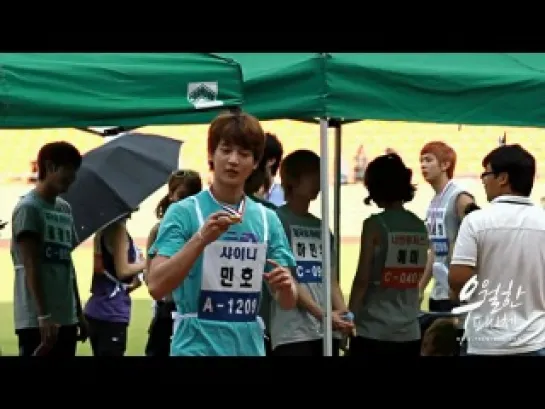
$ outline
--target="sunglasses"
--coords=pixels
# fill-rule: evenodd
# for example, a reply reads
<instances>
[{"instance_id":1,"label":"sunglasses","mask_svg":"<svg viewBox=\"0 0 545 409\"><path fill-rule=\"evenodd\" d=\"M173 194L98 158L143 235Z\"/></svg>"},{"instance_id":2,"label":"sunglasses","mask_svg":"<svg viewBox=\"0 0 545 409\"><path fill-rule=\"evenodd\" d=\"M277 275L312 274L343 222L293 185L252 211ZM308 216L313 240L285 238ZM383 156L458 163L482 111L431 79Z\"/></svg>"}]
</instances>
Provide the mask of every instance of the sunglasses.
<instances>
[{"instance_id":1,"label":"sunglasses","mask_svg":"<svg viewBox=\"0 0 545 409\"><path fill-rule=\"evenodd\" d=\"M495 175L498 173L494 171L485 171L487 172L483 172L480 176L481 181L482 180L487 176L491 175Z\"/></svg>"}]
</instances>

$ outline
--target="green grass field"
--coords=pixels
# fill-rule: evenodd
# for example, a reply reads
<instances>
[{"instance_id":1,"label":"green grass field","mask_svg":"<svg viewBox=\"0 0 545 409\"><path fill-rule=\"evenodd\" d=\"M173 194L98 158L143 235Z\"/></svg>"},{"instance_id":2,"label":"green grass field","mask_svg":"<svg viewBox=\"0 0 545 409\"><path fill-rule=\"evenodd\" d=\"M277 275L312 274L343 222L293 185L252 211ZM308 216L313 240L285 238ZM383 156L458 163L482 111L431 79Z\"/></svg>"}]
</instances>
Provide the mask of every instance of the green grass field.
<instances>
[{"instance_id":1,"label":"green grass field","mask_svg":"<svg viewBox=\"0 0 545 409\"><path fill-rule=\"evenodd\" d=\"M0 319L2 323L0 327L0 346L3 355L14 355L18 354L17 340L14 333L13 318L13 267L8 249L0 248L0 269L3 273L0 277ZM133 293L134 306L133 313L134 318L131 323L129 335L130 339L128 346L128 355L142 355L145 346L147 330L151 317L151 300L145 288L142 287ZM92 248L84 247L74 252L74 260L78 273L78 282L81 295L84 300L89 296L91 274ZM91 355L90 346L86 343L78 347L78 355Z\"/></svg>"}]
</instances>

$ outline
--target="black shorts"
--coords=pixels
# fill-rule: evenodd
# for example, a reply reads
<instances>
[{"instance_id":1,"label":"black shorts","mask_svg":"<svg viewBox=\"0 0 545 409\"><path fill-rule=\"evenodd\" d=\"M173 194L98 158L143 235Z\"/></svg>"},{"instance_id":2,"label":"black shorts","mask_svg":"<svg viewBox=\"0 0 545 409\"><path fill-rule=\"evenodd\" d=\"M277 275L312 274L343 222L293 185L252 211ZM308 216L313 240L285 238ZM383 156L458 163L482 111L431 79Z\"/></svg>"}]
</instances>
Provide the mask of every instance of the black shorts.
<instances>
[{"instance_id":1,"label":"black shorts","mask_svg":"<svg viewBox=\"0 0 545 409\"><path fill-rule=\"evenodd\" d=\"M172 318L172 312L175 311L175 304L171 302L158 301L157 304L156 311L151 323L148 333L149 333L148 341L145 348L145 356L161 356L166 357L170 356L170 351L171 339L173 332L173 326L174 322Z\"/></svg>"},{"instance_id":2,"label":"black shorts","mask_svg":"<svg viewBox=\"0 0 545 409\"><path fill-rule=\"evenodd\" d=\"M98 356L119 357L125 354L127 343L127 335L128 323L123 323L111 322L92 318L88 316L86 316L89 328L89 337L92 351L94 356Z\"/></svg>"},{"instance_id":3,"label":"black shorts","mask_svg":"<svg viewBox=\"0 0 545 409\"><path fill-rule=\"evenodd\" d=\"M350 339L349 356L354 357L374 357L378 356L387 357L420 357L421 342L420 340L401 342L384 341L367 338L357 336Z\"/></svg>"},{"instance_id":4,"label":"black shorts","mask_svg":"<svg viewBox=\"0 0 545 409\"><path fill-rule=\"evenodd\" d=\"M47 356L63 357L75 357L77 348L77 338L78 330L77 325L71 325L69 326L61 326L58 331L57 340L55 344L47 354ZM19 356L32 356L41 343L41 336L39 328L26 328L22 329L16 330L16 334L18 338Z\"/></svg>"},{"instance_id":5,"label":"black shorts","mask_svg":"<svg viewBox=\"0 0 545 409\"><path fill-rule=\"evenodd\" d=\"M455 303L450 300L437 300L430 298L429 299L429 311L432 312L449 312L460 304L456 303Z\"/></svg>"},{"instance_id":6,"label":"black shorts","mask_svg":"<svg viewBox=\"0 0 545 409\"><path fill-rule=\"evenodd\" d=\"M315 340L311 341L306 341L283 344L276 347L272 352L272 356L296 356L319 357L324 356L323 349L324 349L322 340ZM339 356L340 340L337 339L333 339L333 356Z\"/></svg>"}]
</instances>

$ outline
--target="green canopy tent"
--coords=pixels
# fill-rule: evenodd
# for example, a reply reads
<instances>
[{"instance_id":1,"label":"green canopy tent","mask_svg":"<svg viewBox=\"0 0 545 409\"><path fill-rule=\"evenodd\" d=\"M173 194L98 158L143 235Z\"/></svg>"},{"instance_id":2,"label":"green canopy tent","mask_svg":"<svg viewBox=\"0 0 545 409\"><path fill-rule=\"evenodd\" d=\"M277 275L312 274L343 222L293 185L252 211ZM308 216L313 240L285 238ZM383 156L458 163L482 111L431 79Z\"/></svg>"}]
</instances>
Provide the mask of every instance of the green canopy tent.
<instances>
[{"instance_id":1,"label":"green canopy tent","mask_svg":"<svg viewBox=\"0 0 545 409\"><path fill-rule=\"evenodd\" d=\"M367 119L483 125L487 124L517 126L545 126L545 106L538 105L539 97L545 90L545 54L435 54L295 53L289 54L271 53L221 54L235 60L242 66L245 83L244 89L245 97L244 109L262 119L293 119L320 123L321 148L322 212L324 248L324 266L330 266L329 225L329 199L327 165L328 161L327 132L328 126L334 126L336 131L335 158L334 223L337 272L339 265L339 235L341 124ZM324 346L326 355L331 355L331 321L325 320ZM331 316L330 274L324 276L326 296L326 316Z\"/></svg>"},{"instance_id":2,"label":"green canopy tent","mask_svg":"<svg viewBox=\"0 0 545 409\"><path fill-rule=\"evenodd\" d=\"M129 127L153 124L194 124L207 122L216 114L208 111L221 100L224 107L241 104L242 94L238 62L242 67L244 78L244 109L262 119L293 119L320 122L322 164L327 164L327 130L330 125L336 126L335 209L339 208L339 188L341 124L352 121L372 119L473 124L493 124L542 126L545 121L543 109L535 103L545 83L545 54L223 54L224 59L202 54L0 54L0 128L86 127L110 124ZM324 264L329 265L328 203L327 166L321 166L323 235L325 241ZM331 355L331 322L325 321L325 355ZM331 294L329 274L325 274L326 293ZM331 298L327 295L326 316L331 314ZM218 84L217 92L207 84ZM338 240L338 218L334 232ZM227 77L227 71L239 74Z\"/></svg>"},{"instance_id":3,"label":"green canopy tent","mask_svg":"<svg viewBox=\"0 0 545 409\"><path fill-rule=\"evenodd\" d=\"M200 124L209 122L217 113L217 109L238 106L243 102L242 88L243 81L240 67L237 63L215 55L200 53L166 54L158 53L126 53L120 54L98 53L20 53L0 54L0 128L48 128L101 126L110 124L125 127L134 127L157 124Z\"/></svg>"},{"instance_id":4,"label":"green canopy tent","mask_svg":"<svg viewBox=\"0 0 545 409\"><path fill-rule=\"evenodd\" d=\"M531 126L545 126L545 106L538 103L545 92L545 54L439 54L349 54L333 53L325 57L325 76L328 87L328 93L326 107L327 117L341 119L345 121L356 121L366 119L482 125Z\"/></svg>"},{"instance_id":5,"label":"green canopy tent","mask_svg":"<svg viewBox=\"0 0 545 409\"><path fill-rule=\"evenodd\" d=\"M242 67L244 80L244 110L262 120L285 119L311 120L327 116L325 101L327 96L325 82L325 59L321 54L311 53L231 53L219 55L236 61Z\"/></svg>"},{"instance_id":6,"label":"green canopy tent","mask_svg":"<svg viewBox=\"0 0 545 409\"><path fill-rule=\"evenodd\" d=\"M232 53L219 55L234 60L242 66L244 78L244 110L262 119L290 119L314 121L318 118L330 118L344 123L368 119L481 125L488 124L515 126L545 126L545 106L534 104L545 91L545 54L411 54L351 53Z\"/></svg>"}]
</instances>

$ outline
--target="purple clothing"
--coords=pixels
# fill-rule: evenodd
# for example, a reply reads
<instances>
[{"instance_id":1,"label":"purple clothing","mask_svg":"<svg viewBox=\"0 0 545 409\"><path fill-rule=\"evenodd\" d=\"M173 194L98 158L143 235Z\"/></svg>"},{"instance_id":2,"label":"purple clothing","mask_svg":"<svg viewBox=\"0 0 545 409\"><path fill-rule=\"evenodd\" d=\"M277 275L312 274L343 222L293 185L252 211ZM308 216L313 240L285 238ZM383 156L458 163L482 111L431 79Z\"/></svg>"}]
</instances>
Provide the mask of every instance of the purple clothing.
<instances>
[{"instance_id":1,"label":"purple clothing","mask_svg":"<svg viewBox=\"0 0 545 409\"><path fill-rule=\"evenodd\" d=\"M91 296L87 302L84 311L85 315L95 319L111 322L120 323L129 323L130 319L132 302L130 297L123 287L123 283L130 283L132 279L121 280L118 278L113 257L106 247L103 236L101 236L100 243L102 260L105 271L115 279L115 282L105 274L94 274L91 287ZM134 263L136 259L136 250L132 238L128 234L129 246L127 257L129 263Z\"/></svg>"}]
</instances>

